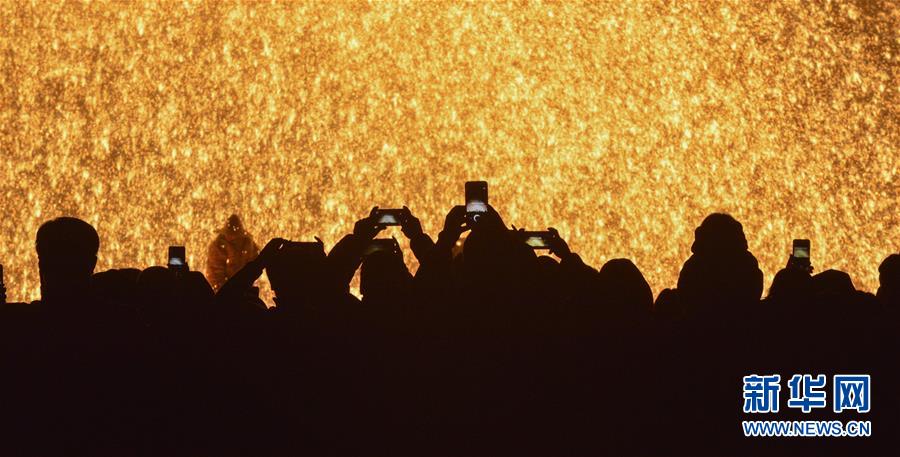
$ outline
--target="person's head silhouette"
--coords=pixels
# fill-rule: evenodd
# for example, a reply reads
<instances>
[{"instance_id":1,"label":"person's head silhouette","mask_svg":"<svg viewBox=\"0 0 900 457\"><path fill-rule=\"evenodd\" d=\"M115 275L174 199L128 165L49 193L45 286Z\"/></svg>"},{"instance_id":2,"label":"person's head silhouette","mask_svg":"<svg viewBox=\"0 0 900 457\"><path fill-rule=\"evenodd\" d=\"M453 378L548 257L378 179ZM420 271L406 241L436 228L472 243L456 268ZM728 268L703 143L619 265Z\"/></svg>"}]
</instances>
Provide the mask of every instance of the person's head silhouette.
<instances>
[{"instance_id":1,"label":"person's head silhouette","mask_svg":"<svg viewBox=\"0 0 900 457\"><path fill-rule=\"evenodd\" d=\"M275 254L266 268L266 272L275 295L275 302L281 308L303 305L316 304L333 292L334 281L329 273L327 259L323 244L319 242L285 242L284 247Z\"/></svg>"},{"instance_id":2,"label":"person's head silhouette","mask_svg":"<svg viewBox=\"0 0 900 457\"><path fill-rule=\"evenodd\" d=\"M688 309L716 309L718 305L749 304L760 299L763 288L763 276L756 259L749 251L742 225L730 215L715 213L708 216L695 231L695 239L691 247L692 255L683 266L678 281L679 297Z\"/></svg>"},{"instance_id":3,"label":"person's head silhouette","mask_svg":"<svg viewBox=\"0 0 900 457\"><path fill-rule=\"evenodd\" d=\"M236 214L232 214L228 219L222 232L227 239L232 240L241 236L244 232L244 227L241 218Z\"/></svg>"},{"instance_id":4,"label":"person's head silhouette","mask_svg":"<svg viewBox=\"0 0 900 457\"><path fill-rule=\"evenodd\" d=\"M699 227L695 231L695 239L691 248L692 253L700 255L719 255L743 252L749 248L743 230L742 224L728 214L714 213L706 217Z\"/></svg>"},{"instance_id":5,"label":"person's head silhouette","mask_svg":"<svg viewBox=\"0 0 900 457\"><path fill-rule=\"evenodd\" d=\"M529 247L511 236L507 230L487 225L488 217L483 215L479 224L483 224L487 228L473 229L467 238L463 248L462 263L465 280L468 287L474 287L483 291L490 290L499 293L509 293L528 284L524 279L526 272L533 273L537 257Z\"/></svg>"},{"instance_id":6,"label":"person's head silhouette","mask_svg":"<svg viewBox=\"0 0 900 457\"><path fill-rule=\"evenodd\" d=\"M398 297L405 298L405 294L409 292L413 278L402 259L402 252L378 251L368 255L363 259L360 272L360 291L366 301L381 302L390 300Z\"/></svg>"},{"instance_id":7,"label":"person's head silhouette","mask_svg":"<svg viewBox=\"0 0 900 457\"><path fill-rule=\"evenodd\" d=\"M833 269L829 269L812 276L811 288L818 299L848 299L853 295L856 290L850 275L842 271Z\"/></svg>"},{"instance_id":8,"label":"person's head silhouette","mask_svg":"<svg viewBox=\"0 0 900 457\"><path fill-rule=\"evenodd\" d=\"M36 249L38 255L42 298L43 302L71 300L85 297L89 289L92 274L96 265L100 241L96 230L89 224L79 219L68 217L62 217L44 223L38 230L36 238Z\"/></svg>"},{"instance_id":9,"label":"person's head silhouette","mask_svg":"<svg viewBox=\"0 0 900 457\"><path fill-rule=\"evenodd\" d=\"M599 271L600 289L605 308L610 316L615 318L631 320L641 319L649 316L653 306L653 292L643 275L634 263L628 259L620 259L609 260Z\"/></svg>"}]
</instances>

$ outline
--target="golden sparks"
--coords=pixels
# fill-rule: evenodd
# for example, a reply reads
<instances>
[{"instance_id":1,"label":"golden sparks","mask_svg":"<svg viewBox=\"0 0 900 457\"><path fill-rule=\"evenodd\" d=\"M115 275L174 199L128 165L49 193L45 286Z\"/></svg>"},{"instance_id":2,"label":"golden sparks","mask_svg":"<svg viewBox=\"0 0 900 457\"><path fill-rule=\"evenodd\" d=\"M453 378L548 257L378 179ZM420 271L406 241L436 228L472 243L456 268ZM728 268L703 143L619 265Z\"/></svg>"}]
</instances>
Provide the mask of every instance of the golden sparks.
<instances>
[{"instance_id":1,"label":"golden sparks","mask_svg":"<svg viewBox=\"0 0 900 457\"><path fill-rule=\"evenodd\" d=\"M186 244L192 266L203 270L206 246L231 212L238 212L260 243L273 236L308 239L318 234L330 247L375 205L391 207L408 204L429 232L436 235L448 208L462 202L464 180L488 179L492 202L509 223L537 230L553 225L595 267L614 257L632 258L656 291L674 285L697 225L711 211L726 211L740 219L768 281L786 261L792 238L811 238L814 266L847 270L860 288L875 291L879 261L898 248L900 105L897 98L900 13L896 1L699 1L526 2L96 2L0 1L0 210L0 263L5 264L10 300L31 300L39 295L34 236L41 222L60 215L75 215L92 223L103 237L98 268L163 264L168 244Z\"/></svg>"}]
</instances>

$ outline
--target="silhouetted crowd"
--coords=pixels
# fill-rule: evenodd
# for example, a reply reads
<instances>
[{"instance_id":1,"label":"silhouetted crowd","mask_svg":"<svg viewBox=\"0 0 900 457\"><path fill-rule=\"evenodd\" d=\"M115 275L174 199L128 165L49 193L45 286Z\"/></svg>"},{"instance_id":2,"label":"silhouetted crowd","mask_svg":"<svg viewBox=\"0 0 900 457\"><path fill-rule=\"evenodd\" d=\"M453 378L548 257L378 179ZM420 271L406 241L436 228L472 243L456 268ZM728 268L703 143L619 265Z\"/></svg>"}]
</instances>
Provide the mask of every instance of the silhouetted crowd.
<instances>
[{"instance_id":1,"label":"silhouetted crowd","mask_svg":"<svg viewBox=\"0 0 900 457\"><path fill-rule=\"evenodd\" d=\"M273 239L214 290L201 272L161 267L94 272L100 241L94 228L79 219L59 218L45 223L36 234L42 300L30 304L8 303L0 307L0 455L515 455L896 455L900 429L897 364L900 255L891 255L881 264L878 294L856 291L848 274L830 269L817 274L789 265L777 273L765 299L762 273L748 247L741 224L726 214L711 214L700 225L676 286L654 297L640 270L628 259L613 259L597 269L586 264L553 229L546 255L540 255L491 208L475 222L462 206L451 209L436 240L424 233L417 218L404 207L399 223L420 266L411 274L396 242L375 239L383 228L374 212L356 223L354 229L327 253L322 243ZM829 407L806 414L783 407L776 419L872 420L872 438L744 438L739 421L774 418L742 413L742 376L773 373L782 375L851 373L872 375L872 412L834 414ZM266 271L277 305L267 309L254 283ZM361 300L350 293L350 283L359 268Z\"/></svg>"}]
</instances>

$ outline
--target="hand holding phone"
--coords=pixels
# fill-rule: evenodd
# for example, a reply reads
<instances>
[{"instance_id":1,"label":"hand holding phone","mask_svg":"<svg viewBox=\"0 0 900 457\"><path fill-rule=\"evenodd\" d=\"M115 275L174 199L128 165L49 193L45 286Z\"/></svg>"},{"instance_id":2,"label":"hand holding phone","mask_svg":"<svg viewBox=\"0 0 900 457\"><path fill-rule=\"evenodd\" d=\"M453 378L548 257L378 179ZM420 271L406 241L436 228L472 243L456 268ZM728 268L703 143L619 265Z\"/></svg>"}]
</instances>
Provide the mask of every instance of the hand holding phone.
<instances>
[{"instance_id":1,"label":"hand holding phone","mask_svg":"<svg viewBox=\"0 0 900 457\"><path fill-rule=\"evenodd\" d=\"M472 228L468 223L468 218L465 206L457 205L450 210L446 216L444 226L440 236L442 237L445 234L452 237L454 241L458 240L461 234Z\"/></svg>"},{"instance_id":2,"label":"hand holding phone","mask_svg":"<svg viewBox=\"0 0 900 457\"><path fill-rule=\"evenodd\" d=\"M795 239L793 242L792 252L787 266L795 268L812 273L810 243L808 239Z\"/></svg>"},{"instance_id":3,"label":"hand holding phone","mask_svg":"<svg viewBox=\"0 0 900 457\"><path fill-rule=\"evenodd\" d=\"M402 258L402 252L396 238L391 238L373 239L366 248L363 253L364 258L372 254L379 252L385 252Z\"/></svg>"},{"instance_id":4,"label":"hand holding phone","mask_svg":"<svg viewBox=\"0 0 900 457\"><path fill-rule=\"evenodd\" d=\"M405 213L403 209L378 209L373 216L376 224L383 227L392 226L401 226L403 222Z\"/></svg>"},{"instance_id":5,"label":"hand holding phone","mask_svg":"<svg viewBox=\"0 0 900 457\"><path fill-rule=\"evenodd\" d=\"M550 250L554 245L554 239L556 236L552 231L526 231L514 231L515 235L531 248L535 250Z\"/></svg>"},{"instance_id":6,"label":"hand holding phone","mask_svg":"<svg viewBox=\"0 0 900 457\"><path fill-rule=\"evenodd\" d=\"M556 229L550 226L547 231L552 235L549 239L551 253L562 259L571 255L572 253L566 241L561 237Z\"/></svg>"},{"instance_id":7,"label":"hand holding phone","mask_svg":"<svg viewBox=\"0 0 900 457\"><path fill-rule=\"evenodd\" d=\"M512 230L513 235L530 247L535 250L548 250L552 254L562 258L566 257L571 254L567 242L560 237L558 231L554 228L550 227L547 231L536 231Z\"/></svg>"},{"instance_id":8,"label":"hand holding phone","mask_svg":"<svg viewBox=\"0 0 900 457\"><path fill-rule=\"evenodd\" d=\"M380 211L376 205L370 212L369 216L361 219L355 223L353 231L354 235L361 238L371 240L383 229L383 226L378 223Z\"/></svg>"}]
</instances>

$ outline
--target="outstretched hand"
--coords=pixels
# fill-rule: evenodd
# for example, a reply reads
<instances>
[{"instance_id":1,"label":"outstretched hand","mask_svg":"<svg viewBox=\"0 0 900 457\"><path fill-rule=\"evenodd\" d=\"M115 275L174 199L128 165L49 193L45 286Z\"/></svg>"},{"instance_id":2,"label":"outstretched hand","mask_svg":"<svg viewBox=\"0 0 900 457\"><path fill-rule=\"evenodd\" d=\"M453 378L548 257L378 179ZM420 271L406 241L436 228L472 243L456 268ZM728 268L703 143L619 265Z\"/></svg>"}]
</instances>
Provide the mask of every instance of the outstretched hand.
<instances>
[{"instance_id":1,"label":"outstretched hand","mask_svg":"<svg viewBox=\"0 0 900 457\"><path fill-rule=\"evenodd\" d=\"M353 231L354 235L366 240L373 240L384 227L377 223L377 217L378 207L374 206L370 212L369 216L356 222Z\"/></svg>"}]
</instances>

